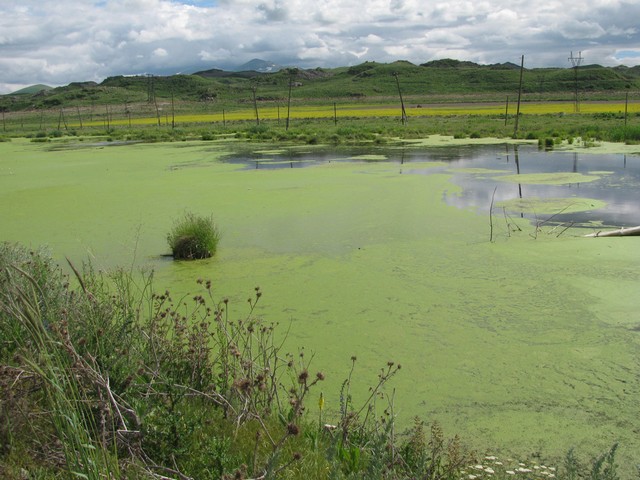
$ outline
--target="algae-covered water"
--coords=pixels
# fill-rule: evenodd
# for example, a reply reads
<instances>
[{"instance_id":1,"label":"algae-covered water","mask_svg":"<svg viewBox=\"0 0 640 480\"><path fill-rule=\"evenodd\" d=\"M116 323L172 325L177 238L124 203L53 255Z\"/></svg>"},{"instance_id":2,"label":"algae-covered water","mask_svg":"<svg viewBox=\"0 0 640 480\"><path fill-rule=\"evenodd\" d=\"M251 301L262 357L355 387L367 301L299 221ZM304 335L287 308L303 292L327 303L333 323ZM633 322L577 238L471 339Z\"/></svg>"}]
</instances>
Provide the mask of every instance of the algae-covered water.
<instances>
[{"instance_id":1,"label":"algae-covered water","mask_svg":"<svg viewBox=\"0 0 640 480\"><path fill-rule=\"evenodd\" d=\"M258 284L264 293L258 313L288 331L287 347L294 351L303 346L315 369L322 370L328 378L322 386L329 409L337 409L340 384L347 374L351 356L356 356L357 396L362 397L387 361L401 362L403 368L393 382L395 411L402 425L409 425L414 415L441 422L449 435L457 434L481 451L546 458L562 455L572 446L585 455L600 453L619 440L621 460L637 462L640 449L639 286L640 249L637 238L582 238L590 229L536 230L524 215L495 213L491 243L488 206L495 187L499 201L527 198L517 187L558 187L549 177L529 178L529 183L499 177L516 174L489 163L489 158L513 166L514 149L503 145L447 148L348 149L329 151L316 147L284 149L232 142L114 145L76 145L84 148L58 148L21 141L0 144L0 239L50 247L55 257L80 263L89 257L97 267L148 266L156 270L156 286L181 293L198 291L197 278L212 279L216 295L230 297L234 315L246 314L246 300ZM639 157L626 156L624 170L617 170L618 156L601 157L597 166L581 155L577 165L588 165L579 183L580 215L589 214L579 225L616 222L607 197L619 186L636 182ZM166 233L184 210L213 215L224 235L215 258L191 263L167 260ZM620 201L627 210L638 211L633 195ZM559 185L578 190L571 174ZM529 155L520 166L535 163L534 152L521 147ZM483 194L471 187L484 182ZM522 231L506 228L515 221ZM568 198L554 190L553 198Z\"/></svg>"}]
</instances>

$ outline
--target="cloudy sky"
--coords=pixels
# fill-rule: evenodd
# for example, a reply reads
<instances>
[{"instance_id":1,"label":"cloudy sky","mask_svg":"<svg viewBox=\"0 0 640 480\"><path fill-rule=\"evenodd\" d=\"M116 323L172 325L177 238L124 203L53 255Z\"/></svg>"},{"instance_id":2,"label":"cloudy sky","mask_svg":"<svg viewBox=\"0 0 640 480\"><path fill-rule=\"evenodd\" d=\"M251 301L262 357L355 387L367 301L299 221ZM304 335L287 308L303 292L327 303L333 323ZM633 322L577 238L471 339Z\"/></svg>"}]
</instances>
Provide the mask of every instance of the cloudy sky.
<instances>
[{"instance_id":1,"label":"cloudy sky","mask_svg":"<svg viewBox=\"0 0 640 480\"><path fill-rule=\"evenodd\" d=\"M152 73L156 74L187 73L210 68L230 69L254 58L305 68L344 66L370 61L387 62L407 60L417 64L436 59L449 58L485 63L519 62L524 53L526 67L569 66L568 55L581 51L585 64L597 63L608 66L640 64L640 0L592 0L584 2L560 0L155 0L0 0L0 95L32 84L65 85L73 81L100 81L111 75Z\"/></svg>"}]
</instances>

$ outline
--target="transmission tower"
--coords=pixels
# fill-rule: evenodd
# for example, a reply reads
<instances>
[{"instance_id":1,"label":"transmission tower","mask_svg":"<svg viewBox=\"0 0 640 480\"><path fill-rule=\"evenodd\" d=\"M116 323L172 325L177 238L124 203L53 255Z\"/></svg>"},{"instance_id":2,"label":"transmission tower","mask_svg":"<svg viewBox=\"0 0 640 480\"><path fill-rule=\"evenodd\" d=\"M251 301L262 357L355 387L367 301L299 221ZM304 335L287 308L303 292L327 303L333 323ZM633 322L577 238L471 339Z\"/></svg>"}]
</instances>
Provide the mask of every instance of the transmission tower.
<instances>
[{"instance_id":1,"label":"transmission tower","mask_svg":"<svg viewBox=\"0 0 640 480\"><path fill-rule=\"evenodd\" d=\"M571 52L570 56L568 59L571 63L574 70L574 75L575 97L575 102L574 107L575 113L580 111L579 105L578 90L578 69L582 63L583 59L580 51L577 57Z\"/></svg>"}]
</instances>

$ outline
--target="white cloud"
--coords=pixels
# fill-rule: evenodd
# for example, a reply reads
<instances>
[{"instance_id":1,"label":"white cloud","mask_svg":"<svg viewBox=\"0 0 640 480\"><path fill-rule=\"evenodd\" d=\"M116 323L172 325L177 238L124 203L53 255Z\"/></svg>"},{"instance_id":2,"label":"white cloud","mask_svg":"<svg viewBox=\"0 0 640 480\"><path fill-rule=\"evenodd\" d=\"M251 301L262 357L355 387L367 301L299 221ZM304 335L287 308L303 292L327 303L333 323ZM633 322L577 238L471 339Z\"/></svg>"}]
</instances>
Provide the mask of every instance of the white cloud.
<instances>
[{"instance_id":1,"label":"white cloud","mask_svg":"<svg viewBox=\"0 0 640 480\"><path fill-rule=\"evenodd\" d=\"M158 48L154 50L152 54L155 57L167 57L168 55L168 51L163 48Z\"/></svg>"},{"instance_id":2,"label":"white cloud","mask_svg":"<svg viewBox=\"0 0 640 480\"><path fill-rule=\"evenodd\" d=\"M567 66L568 51L582 51L587 63L640 65L640 56L621 52L637 52L640 36L637 21L640 16L640 2L626 0L594 0L587 6L556 0L434 0L365 0L357 3L340 0L98 0L44 2L40 0L0 1L0 94L13 90L12 86L40 83L56 85L85 80L99 80L112 75L146 72L161 73L232 67L256 57L287 65L306 67L347 65L367 60L389 62L401 59L419 63L444 57L493 63L518 60L525 53L527 66Z\"/></svg>"}]
</instances>

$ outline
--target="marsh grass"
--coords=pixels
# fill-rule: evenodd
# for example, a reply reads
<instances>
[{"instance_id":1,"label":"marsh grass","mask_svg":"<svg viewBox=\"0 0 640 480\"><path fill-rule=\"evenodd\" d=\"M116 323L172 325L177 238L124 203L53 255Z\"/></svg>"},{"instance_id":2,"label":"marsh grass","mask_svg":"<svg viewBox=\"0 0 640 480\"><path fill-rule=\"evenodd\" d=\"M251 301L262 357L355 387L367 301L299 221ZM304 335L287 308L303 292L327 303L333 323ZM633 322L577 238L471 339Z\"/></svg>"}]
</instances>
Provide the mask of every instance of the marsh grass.
<instances>
[{"instance_id":1,"label":"marsh grass","mask_svg":"<svg viewBox=\"0 0 640 480\"><path fill-rule=\"evenodd\" d=\"M58 317L58 313L65 312L70 300L65 294L66 284L60 282L61 277L49 260L37 253L17 250L17 256L3 243L0 258L2 293L0 304L0 312L4 325L1 335L5 348L8 344L20 361L18 366L3 365L3 373L23 375L29 378L29 383L38 387L38 397L49 417L50 427L42 429L27 420L28 427L52 443L54 437L59 442L67 471L74 476L95 480L102 478L105 474L118 476L118 465L109 448L96 448L91 439L91 432L96 430L95 417L88 408L87 388L89 383L104 380L95 369L91 378L86 377L87 360L79 356L71 342L66 320ZM19 388L10 395L12 402L25 393ZM13 415L6 415L13 418L17 426L23 423Z\"/></svg>"},{"instance_id":2,"label":"marsh grass","mask_svg":"<svg viewBox=\"0 0 640 480\"><path fill-rule=\"evenodd\" d=\"M207 217L194 214L190 212L186 212L183 217L175 221L172 229L168 235L167 240L171 249L174 259L183 260L189 260L209 258L215 254L220 238L220 233L214 221L212 216Z\"/></svg>"}]
</instances>

